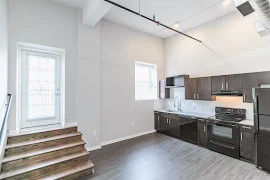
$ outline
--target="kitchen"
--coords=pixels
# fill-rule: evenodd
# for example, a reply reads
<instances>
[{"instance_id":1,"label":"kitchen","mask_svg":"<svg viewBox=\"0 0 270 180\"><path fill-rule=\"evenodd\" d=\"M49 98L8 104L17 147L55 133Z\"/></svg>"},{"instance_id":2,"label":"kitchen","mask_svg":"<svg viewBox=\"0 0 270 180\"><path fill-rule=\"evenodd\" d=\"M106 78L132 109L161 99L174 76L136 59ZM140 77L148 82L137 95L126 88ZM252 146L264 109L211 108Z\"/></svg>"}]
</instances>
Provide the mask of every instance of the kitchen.
<instances>
[{"instance_id":1,"label":"kitchen","mask_svg":"<svg viewBox=\"0 0 270 180\"><path fill-rule=\"evenodd\" d=\"M155 128L157 131L177 138L209 149L223 154L255 164L258 168L270 171L270 164L266 161L268 153L263 149L267 147L268 128L267 117L269 108L269 89L267 87L270 82L270 71L258 72L242 74L227 75L207 77L191 78L187 75L181 75L167 78L160 82L160 98L167 99L167 105L166 110L155 110ZM190 104L189 100L194 101L201 101L197 111L195 106ZM245 109L240 105L248 103Z\"/></svg>"}]
</instances>

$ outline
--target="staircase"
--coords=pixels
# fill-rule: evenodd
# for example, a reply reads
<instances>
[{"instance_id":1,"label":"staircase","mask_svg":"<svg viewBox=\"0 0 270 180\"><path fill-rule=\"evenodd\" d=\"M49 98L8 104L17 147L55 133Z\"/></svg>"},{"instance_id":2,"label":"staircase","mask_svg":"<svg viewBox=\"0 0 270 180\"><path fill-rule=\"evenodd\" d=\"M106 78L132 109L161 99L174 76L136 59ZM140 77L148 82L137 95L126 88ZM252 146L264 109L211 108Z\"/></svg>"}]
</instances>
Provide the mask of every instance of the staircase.
<instances>
[{"instance_id":1,"label":"staircase","mask_svg":"<svg viewBox=\"0 0 270 180\"><path fill-rule=\"evenodd\" d=\"M35 180L39 179L46 180L60 179L71 180L77 179L84 176L92 174L94 170L94 166L90 160L88 160L88 152L85 148L85 143L81 137L81 133L77 131L77 127L71 127L62 129L38 133L12 136L8 137L7 144L5 148L5 155L2 164L0 179L15 180Z\"/></svg>"}]
</instances>

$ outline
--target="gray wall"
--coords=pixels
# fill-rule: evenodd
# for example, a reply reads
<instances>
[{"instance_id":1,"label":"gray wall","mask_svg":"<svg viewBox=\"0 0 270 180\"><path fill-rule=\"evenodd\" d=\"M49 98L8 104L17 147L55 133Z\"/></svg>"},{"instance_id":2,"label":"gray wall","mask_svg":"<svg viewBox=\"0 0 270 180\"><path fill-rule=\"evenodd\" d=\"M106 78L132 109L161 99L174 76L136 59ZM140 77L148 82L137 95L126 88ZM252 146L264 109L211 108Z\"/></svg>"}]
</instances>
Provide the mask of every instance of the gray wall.
<instances>
[{"instance_id":1,"label":"gray wall","mask_svg":"<svg viewBox=\"0 0 270 180\"><path fill-rule=\"evenodd\" d=\"M7 0L0 0L0 129L1 127L4 115L5 105L7 94L7 77L8 73L7 69L8 57L8 30L7 11L8 7L7 4ZM1 151L2 139L0 139L0 154L1 156ZM4 133L6 130L6 126L5 124ZM3 133L1 137L2 137L6 134Z\"/></svg>"},{"instance_id":2,"label":"gray wall","mask_svg":"<svg viewBox=\"0 0 270 180\"><path fill-rule=\"evenodd\" d=\"M75 9L61 5L52 1L44 0L9 0L9 90L12 94L16 95L16 80L17 42L23 42L65 49L66 51L66 122L77 122L77 43L77 13ZM13 107L12 105L11 114L9 120L9 130L15 130L16 126L16 96Z\"/></svg>"},{"instance_id":3,"label":"gray wall","mask_svg":"<svg viewBox=\"0 0 270 180\"><path fill-rule=\"evenodd\" d=\"M158 72L158 79L164 79L164 55L163 40L159 38L139 32L123 26L115 24L106 20L102 20L101 23L101 142L105 142L143 132L154 130L154 121L153 112L155 104L161 103L157 101L135 101L135 61L138 61L157 64Z\"/></svg>"}]
</instances>

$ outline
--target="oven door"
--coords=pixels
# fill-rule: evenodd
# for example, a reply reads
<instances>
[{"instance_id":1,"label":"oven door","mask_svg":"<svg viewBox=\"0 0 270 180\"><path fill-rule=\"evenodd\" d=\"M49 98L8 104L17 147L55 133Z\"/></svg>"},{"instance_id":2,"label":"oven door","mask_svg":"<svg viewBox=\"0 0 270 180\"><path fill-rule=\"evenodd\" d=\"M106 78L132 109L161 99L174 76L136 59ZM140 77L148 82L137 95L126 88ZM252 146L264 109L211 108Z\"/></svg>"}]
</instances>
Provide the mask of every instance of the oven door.
<instances>
[{"instance_id":1,"label":"oven door","mask_svg":"<svg viewBox=\"0 0 270 180\"><path fill-rule=\"evenodd\" d=\"M239 126L236 124L231 124L219 122L214 122L208 121L207 124L207 134L208 138L224 142L236 145L239 145L239 141L240 137L239 132Z\"/></svg>"}]
</instances>

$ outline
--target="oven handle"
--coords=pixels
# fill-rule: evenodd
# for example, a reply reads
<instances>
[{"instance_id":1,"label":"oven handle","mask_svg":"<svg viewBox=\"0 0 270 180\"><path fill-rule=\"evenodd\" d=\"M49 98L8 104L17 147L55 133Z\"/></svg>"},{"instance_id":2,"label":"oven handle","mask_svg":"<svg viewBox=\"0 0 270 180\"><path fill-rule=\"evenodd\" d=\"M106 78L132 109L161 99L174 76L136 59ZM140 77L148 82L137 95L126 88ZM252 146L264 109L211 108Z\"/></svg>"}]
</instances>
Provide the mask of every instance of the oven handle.
<instances>
[{"instance_id":1,"label":"oven handle","mask_svg":"<svg viewBox=\"0 0 270 180\"><path fill-rule=\"evenodd\" d=\"M222 143L212 141L211 139L210 142L216 145L221 146L232 149L236 149L232 146L226 145Z\"/></svg>"},{"instance_id":2,"label":"oven handle","mask_svg":"<svg viewBox=\"0 0 270 180\"><path fill-rule=\"evenodd\" d=\"M226 124L219 122L214 122L208 121L206 122L210 125L224 126L229 127L236 128L239 126L232 124Z\"/></svg>"}]
</instances>

